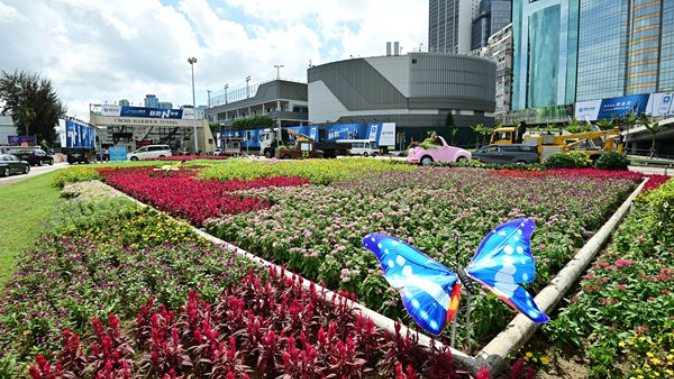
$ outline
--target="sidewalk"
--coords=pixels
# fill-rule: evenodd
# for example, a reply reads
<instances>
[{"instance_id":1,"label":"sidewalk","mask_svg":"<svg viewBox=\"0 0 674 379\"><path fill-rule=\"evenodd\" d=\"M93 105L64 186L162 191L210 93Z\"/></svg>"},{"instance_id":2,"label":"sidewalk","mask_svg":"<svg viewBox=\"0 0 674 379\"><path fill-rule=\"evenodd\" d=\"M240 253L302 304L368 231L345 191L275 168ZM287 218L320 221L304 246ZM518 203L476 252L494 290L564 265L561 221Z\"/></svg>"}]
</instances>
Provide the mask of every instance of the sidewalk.
<instances>
[{"instance_id":1,"label":"sidewalk","mask_svg":"<svg viewBox=\"0 0 674 379\"><path fill-rule=\"evenodd\" d=\"M635 165L631 165L627 167L632 171L641 172L645 174L656 174L674 176L674 168L662 167L655 166Z\"/></svg>"}]
</instances>

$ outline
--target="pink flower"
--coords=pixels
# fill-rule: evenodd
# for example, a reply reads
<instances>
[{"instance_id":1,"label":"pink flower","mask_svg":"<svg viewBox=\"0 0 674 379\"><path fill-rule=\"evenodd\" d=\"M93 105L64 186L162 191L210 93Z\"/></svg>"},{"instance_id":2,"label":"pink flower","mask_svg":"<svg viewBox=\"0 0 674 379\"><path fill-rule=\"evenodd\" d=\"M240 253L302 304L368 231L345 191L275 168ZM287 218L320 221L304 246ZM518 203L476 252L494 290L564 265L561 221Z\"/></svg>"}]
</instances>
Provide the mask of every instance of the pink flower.
<instances>
[{"instance_id":1,"label":"pink flower","mask_svg":"<svg viewBox=\"0 0 674 379\"><path fill-rule=\"evenodd\" d=\"M548 246L545 244L540 244L539 247L540 249L544 249Z\"/></svg>"},{"instance_id":2,"label":"pink flower","mask_svg":"<svg viewBox=\"0 0 674 379\"><path fill-rule=\"evenodd\" d=\"M617 286L616 284L616 289L621 290L625 290L627 289L627 285L623 284L618 284Z\"/></svg>"},{"instance_id":3,"label":"pink flower","mask_svg":"<svg viewBox=\"0 0 674 379\"><path fill-rule=\"evenodd\" d=\"M619 268L620 268L633 265L637 263L636 261L623 259L619 259L615 262L615 266Z\"/></svg>"}]
</instances>

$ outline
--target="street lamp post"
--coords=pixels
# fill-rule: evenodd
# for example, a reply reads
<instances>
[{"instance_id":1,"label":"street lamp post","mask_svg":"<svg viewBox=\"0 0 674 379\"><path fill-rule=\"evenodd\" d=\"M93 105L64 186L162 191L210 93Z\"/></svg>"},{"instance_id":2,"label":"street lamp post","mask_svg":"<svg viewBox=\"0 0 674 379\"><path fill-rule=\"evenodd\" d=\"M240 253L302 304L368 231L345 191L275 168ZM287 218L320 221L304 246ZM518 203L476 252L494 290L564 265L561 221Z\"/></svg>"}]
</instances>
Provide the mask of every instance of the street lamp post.
<instances>
[{"instance_id":1,"label":"street lamp post","mask_svg":"<svg viewBox=\"0 0 674 379\"><path fill-rule=\"evenodd\" d=\"M282 68L285 66L283 65L274 65L274 66L277 70L277 80L280 80L280 68Z\"/></svg>"},{"instance_id":2,"label":"street lamp post","mask_svg":"<svg viewBox=\"0 0 674 379\"><path fill-rule=\"evenodd\" d=\"M249 81L251 80L251 76L247 76L245 80L246 82L246 90L247 98L249 98Z\"/></svg>"},{"instance_id":3,"label":"street lamp post","mask_svg":"<svg viewBox=\"0 0 674 379\"><path fill-rule=\"evenodd\" d=\"M196 122L196 103L195 96L194 73L194 64L197 63L197 59L195 57L191 57L186 61L191 64L192 80L193 104L193 128L194 150L194 154L197 154L198 150L197 125Z\"/></svg>"},{"instance_id":4,"label":"street lamp post","mask_svg":"<svg viewBox=\"0 0 674 379\"><path fill-rule=\"evenodd\" d=\"M225 94L225 104L228 104L228 92L229 84L225 84L224 88Z\"/></svg>"},{"instance_id":5,"label":"street lamp post","mask_svg":"<svg viewBox=\"0 0 674 379\"><path fill-rule=\"evenodd\" d=\"M211 98L210 96L212 91L211 90L207 90L208 98L208 103L207 101L208 107L209 109L211 106Z\"/></svg>"}]
</instances>

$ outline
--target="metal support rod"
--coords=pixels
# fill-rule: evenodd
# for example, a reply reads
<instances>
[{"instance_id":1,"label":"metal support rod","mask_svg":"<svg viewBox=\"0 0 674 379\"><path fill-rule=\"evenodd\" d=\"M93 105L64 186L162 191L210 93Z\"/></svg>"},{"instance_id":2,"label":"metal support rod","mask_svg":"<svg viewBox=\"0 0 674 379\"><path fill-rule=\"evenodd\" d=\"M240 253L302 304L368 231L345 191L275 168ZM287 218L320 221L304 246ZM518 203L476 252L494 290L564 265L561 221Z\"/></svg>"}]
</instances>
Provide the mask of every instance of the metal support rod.
<instances>
[{"instance_id":1,"label":"metal support rod","mask_svg":"<svg viewBox=\"0 0 674 379\"><path fill-rule=\"evenodd\" d=\"M196 97L195 93L194 74L194 64L197 63L197 58L193 57L188 58L188 62L191 66L192 76L192 81L193 103L193 129L194 151L194 155L199 151L198 144L198 138L196 118Z\"/></svg>"}]
</instances>

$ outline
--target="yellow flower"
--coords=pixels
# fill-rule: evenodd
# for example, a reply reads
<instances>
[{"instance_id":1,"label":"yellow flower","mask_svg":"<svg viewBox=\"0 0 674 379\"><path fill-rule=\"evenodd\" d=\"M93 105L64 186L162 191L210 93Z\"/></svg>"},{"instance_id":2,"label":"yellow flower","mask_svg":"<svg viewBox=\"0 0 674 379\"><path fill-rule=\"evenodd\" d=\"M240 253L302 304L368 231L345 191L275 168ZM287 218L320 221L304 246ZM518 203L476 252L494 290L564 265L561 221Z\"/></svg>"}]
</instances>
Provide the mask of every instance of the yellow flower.
<instances>
[{"instance_id":1,"label":"yellow flower","mask_svg":"<svg viewBox=\"0 0 674 379\"><path fill-rule=\"evenodd\" d=\"M672 370L667 369L665 372L671 377L674 377L674 371Z\"/></svg>"},{"instance_id":2,"label":"yellow flower","mask_svg":"<svg viewBox=\"0 0 674 379\"><path fill-rule=\"evenodd\" d=\"M639 374L643 371L642 370L638 368L634 371L638 374Z\"/></svg>"},{"instance_id":3,"label":"yellow flower","mask_svg":"<svg viewBox=\"0 0 674 379\"><path fill-rule=\"evenodd\" d=\"M648 352L647 355L650 359L651 358L655 356L654 355L652 352Z\"/></svg>"},{"instance_id":4,"label":"yellow flower","mask_svg":"<svg viewBox=\"0 0 674 379\"><path fill-rule=\"evenodd\" d=\"M619 344L620 347L625 347L625 344L622 340Z\"/></svg>"},{"instance_id":5,"label":"yellow flower","mask_svg":"<svg viewBox=\"0 0 674 379\"><path fill-rule=\"evenodd\" d=\"M537 362L538 361L536 357L534 357L532 358L533 362Z\"/></svg>"},{"instance_id":6,"label":"yellow flower","mask_svg":"<svg viewBox=\"0 0 674 379\"><path fill-rule=\"evenodd\" d=\"M651 361L654 365L659 365L661 362L662 361L657 358L652 358Z\"/></svg>"},{"instance_id":7,"label":"yellow flower","mask_svg":"<svg viewBox=\"0 0 674 379\"><path fill-rule=\"evenodd\" d=\"M543 365L548 365L549 361L550 360L546 357L542 357L540 360Z\"/></svg>"},{"instance_id":8,"label":"yellow flower","mask_svg":"<svg viewBox=\"0 0 674 379\"><path fill-rule=\"evenodd\" d=\"M534 355L530 352L528 352L525 354L527 358L530 358Z\"/></svg>"}]
</instances>

